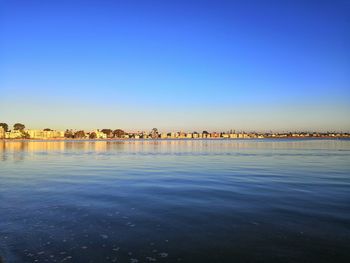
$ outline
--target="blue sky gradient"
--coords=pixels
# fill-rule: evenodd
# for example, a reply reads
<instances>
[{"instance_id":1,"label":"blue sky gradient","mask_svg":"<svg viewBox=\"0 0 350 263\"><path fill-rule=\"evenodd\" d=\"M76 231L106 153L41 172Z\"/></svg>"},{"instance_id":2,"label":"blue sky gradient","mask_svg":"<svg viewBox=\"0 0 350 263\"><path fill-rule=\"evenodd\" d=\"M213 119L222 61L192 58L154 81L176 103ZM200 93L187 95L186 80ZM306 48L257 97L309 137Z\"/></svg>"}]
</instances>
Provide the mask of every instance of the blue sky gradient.
<instances>
[{"instance_id":1,"label":"blue sky gradient","mask_svg":"<svg viewBox=\"0 0 350 263\"><path fill-rule=\"evenodd\" d=\"M197 1L193 0L159 1L16 1L2 0L0 4L0 120L10 123L23 122L27 127L63 129L123 128L130 131L145 130L157 127L161 130L226 130L230 129L263 131L308 130L350 130L350 1L258 1Z\"/></svg>"}]
</instances>

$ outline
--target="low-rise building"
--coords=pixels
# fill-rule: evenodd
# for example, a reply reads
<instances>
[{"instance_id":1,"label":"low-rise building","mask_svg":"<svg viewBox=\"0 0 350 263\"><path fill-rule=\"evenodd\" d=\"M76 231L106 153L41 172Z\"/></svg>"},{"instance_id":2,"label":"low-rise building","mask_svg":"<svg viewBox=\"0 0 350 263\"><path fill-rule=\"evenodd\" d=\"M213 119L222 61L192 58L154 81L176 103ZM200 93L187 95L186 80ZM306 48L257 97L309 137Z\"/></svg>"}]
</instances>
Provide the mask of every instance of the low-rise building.
<instances>
[{"instance_id":1,"label":"low-rise building","mask_svg":"<svg viewBox=\"0 0 350 263\"><path fill-rule=\"evenodd\" d=\"M184 132L180 132L178 138L182 139L186 138L186 134Z\"/></svg>"},{"instance_id":2,"label":"low-rise building","mask_svg":"<svg viewBox=\"0 0 350 263\"><path fill-rule=\"evenodd\" d=\"M238 138L242 139L245 138L243 139L249 138L249 135L245 133L240 133L239 135L238 133Z\"/></svg>"},{"instance_id":3,"label":"low-rise building","mask_svg":"<svg viewBox=\"0 0 350 263\"><path fill-rule=\"evenodd\" d=\"M104 133L99 130L97 130L93 132L96 134L96 139L107 139L107 134Z\"/></svg>"},{"instance_id":4,"label":"low-rise building","mask_svg":"<svg viewBox=\"0 0 350 263\"><path fill-rule=\"evenodd\" d=\"M26 132L29 136L30 139L55 139L64 138L64 133L63 131L45 130L26 130Z\"/></svg>"},{"instance_id":5,"label":"low-rise building","mask_svg":"<svg viewBox=\"0 0 350 263\"><path fill-rule=\"evenodd\" d=\"M22 131L18 130L13 130L5 133L5 138L8 139L20 139L24 137L24 133Z\"/></svg>"},{"instance_id":6,"label":"low-rise building","mask_svg":"<svg viewBox=\"0 0 350 263\"><path fill-rule=\"evenodd\" d=\"M170 137L173 138L173 139L178 137L178 133L176 132L171 132L171 133Z\"/></svg>"},{"instance_id":7,"label":"low-rise building","mask_svg":"<svg viewBox=\"0 0 350 263\"><path fill-rule=\"evenodd\" d=\"M4 139L5 137L5 131L3 127L1 125L0 128L0 139Z\"/></svg>"}]
</instances>

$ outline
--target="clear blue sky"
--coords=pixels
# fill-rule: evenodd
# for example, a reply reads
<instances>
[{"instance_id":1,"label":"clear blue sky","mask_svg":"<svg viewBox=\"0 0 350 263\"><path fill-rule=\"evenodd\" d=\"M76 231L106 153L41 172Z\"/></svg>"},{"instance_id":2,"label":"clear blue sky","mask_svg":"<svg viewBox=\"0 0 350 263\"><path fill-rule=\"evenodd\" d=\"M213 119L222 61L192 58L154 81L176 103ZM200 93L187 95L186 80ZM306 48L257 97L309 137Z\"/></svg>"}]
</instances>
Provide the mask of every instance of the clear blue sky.
<instances>
[{"instance_id":1,"label":"clear blue sky","mask_svg":"<svg viewBox=\"0 0 350 263\"><path fill-rule=\"evenodd\" d=\"M243 130L350 130L350 1L322 0L307 1L271 0L226 1L222 0L204 1L185 0L167 1L128 0L122 1L30 1L0 0L0 121L9 123L22 122L31 128L79 129L108 128L122 128L128 130L148 130L155 127L161 130Z\"/></svg>"}]
</instances>

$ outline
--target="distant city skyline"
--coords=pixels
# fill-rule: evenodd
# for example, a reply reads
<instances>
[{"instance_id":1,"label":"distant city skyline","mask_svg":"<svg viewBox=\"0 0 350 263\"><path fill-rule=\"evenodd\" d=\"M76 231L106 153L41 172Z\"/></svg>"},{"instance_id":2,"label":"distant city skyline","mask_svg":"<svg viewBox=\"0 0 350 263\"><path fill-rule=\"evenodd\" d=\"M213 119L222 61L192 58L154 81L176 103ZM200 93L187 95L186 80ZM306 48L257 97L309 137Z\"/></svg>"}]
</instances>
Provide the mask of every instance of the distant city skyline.
<instances>
[{"instance_id":1,"label":"distant city skyline","mask_svg":"<svg viewBox=\"0 0 350 263\"><path fill-rule=\"evenodd\" d=\"M98 128L119 128L129 131L148 131L155 127L161 131L180 130L187 132L208 130L215 131L238 130L249 131L350 131L350 38L348 17L350 6L346 1L204 1L139 1L1 1L0 6L0 121L11 125L19 121L32 129L50 128L59 130L72 129L92 130Z\"/></svg>"}]
</instances>

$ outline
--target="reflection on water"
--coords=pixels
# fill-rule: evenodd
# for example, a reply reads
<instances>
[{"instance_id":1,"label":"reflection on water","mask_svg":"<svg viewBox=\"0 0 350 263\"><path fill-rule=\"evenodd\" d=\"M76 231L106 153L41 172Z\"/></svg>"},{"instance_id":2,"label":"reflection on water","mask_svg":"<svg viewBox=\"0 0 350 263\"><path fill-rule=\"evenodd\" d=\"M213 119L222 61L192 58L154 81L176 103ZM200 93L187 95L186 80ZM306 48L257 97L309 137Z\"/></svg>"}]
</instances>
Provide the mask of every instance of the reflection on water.
<instances>
[{"instance_id":1,"label":"reflection on water","mask_svg":"<svg viewBox=\"0 0 350 263\"><path fill-rule=\"evenodd\" d=\"M0 254L6 262L217 262L348 262L350 257L350 140L195 140L131 141L0 141Z\"/></svg>"},{"instance_id":2,"label":"reflection on water","mask_svg":"<svg viewBox=\"0 0 350 263\"><path fill-rule=\"evenodd\" d=\"M103 152L116 150L133 151L137 152L148 151L175 152L180 151L185 152L212 151L217 151L221 152L228 150L251 149L257 150L260 149L284 149L289 150L298 149L344 150L348 150L348 144L349 140L336 140L290 139L280 139L244 140L185 140L125 140L121 141L111 140L98 140L94 141L90 140L64 141L34 141L24 140L12 141L0 140L0 152L29 152L52 151L64 151L69 150L88 151Z\"/></svg>"}]
</instances>

